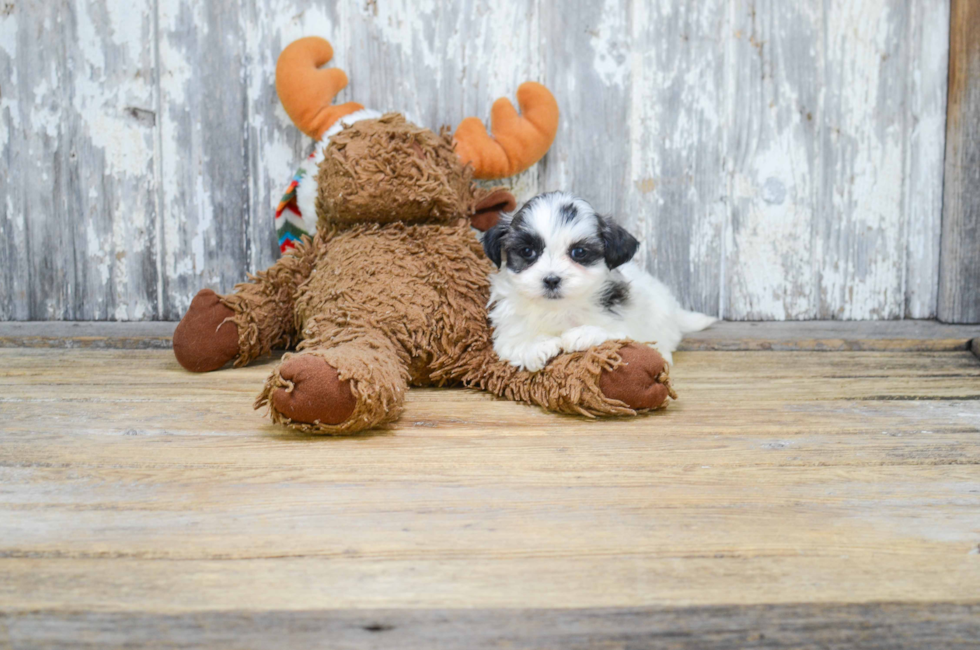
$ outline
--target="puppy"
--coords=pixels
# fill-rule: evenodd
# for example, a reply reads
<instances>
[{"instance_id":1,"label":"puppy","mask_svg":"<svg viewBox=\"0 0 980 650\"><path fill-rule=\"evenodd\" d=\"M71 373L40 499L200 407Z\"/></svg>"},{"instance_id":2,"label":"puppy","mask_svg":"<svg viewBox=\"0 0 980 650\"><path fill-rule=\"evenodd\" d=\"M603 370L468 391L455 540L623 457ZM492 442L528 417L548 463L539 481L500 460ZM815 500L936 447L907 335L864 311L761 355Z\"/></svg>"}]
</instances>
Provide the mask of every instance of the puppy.
<instances>
[{"instance_id":1,"label":"puppy","mask_svg":"<svg viewBox=\"0 0 980 650\"><path fill-rule=\"evenodd\" d=\"M498 224L483 234L483 249L500 271L492 275L488 315L494 327L494 348L499 357L530 371L540 370L558 353L584 350L611 339L629 339L652 344L669 363L684 333L702 330L717 320L704 314L684 310L666 286L631 261L638 248L638 241L622 227L598 215L586 201L563 192L552 192L533 197L511 216L504 215Z\"/></svg>"}]
</instances>

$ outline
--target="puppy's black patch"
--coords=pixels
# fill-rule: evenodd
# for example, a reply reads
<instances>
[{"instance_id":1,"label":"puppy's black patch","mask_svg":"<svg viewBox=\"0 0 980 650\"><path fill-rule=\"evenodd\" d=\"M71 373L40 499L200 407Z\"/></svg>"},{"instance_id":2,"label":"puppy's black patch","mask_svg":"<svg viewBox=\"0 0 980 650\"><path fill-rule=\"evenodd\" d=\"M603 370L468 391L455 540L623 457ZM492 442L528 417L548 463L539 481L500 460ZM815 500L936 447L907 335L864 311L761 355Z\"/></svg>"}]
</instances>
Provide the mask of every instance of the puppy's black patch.
<instances>
[{"instance_id":1,"label":"puppy's black patch","mask_svg":"<svg viewBox=\"0 0 980 650\"><path fill-rule=\"evenodd\" d=\"M545 242L537 233L525 230L516 230L512 229L505 239L506 261L507 268L515 273L519 273L533 265L538 259L545 247Z\"/></svg>"},{"instance_id":2,"label":"puppy's black patch","mask_svg":"<svg viewBox=\"0 0 980 650\"><path fill-rule=\"evenodd\" d=\"M618 314L621 307L627 304L630 298L630 291L629 284L624 281L607 281L600 292L599 297L599 302L602 308L606 311L614 314Z\"/></svg>"},{"instance_id":3,"label":"puppy's black patch","mask_svg":"<svg viewBox=\"0 0 980 650\"><path fill-rule=\"evenodd\" d=\"M509 224L501 222L487 230L483 235L481 242L487 257L499 268L501 264L501 250L504 238L509 233Z\"/></svg>"},{"instance_id":4,"label":"puppy's black patch","mask_svg":"<svg viewBox=\"0 0 980 650\"><path fill-rule=\"evenodd\" d=\"M597 238L590 238L574 242L569 248L567 254L574 262L583 266L591 266L604 259L604 245L603 241Z\"/></svg>"},{"instance_id":5,"label":"puppy's black patch","mask_svg":"<svg viewBox=\"0 0 980 650\"><path fill-rule=\"evenodd\" d=\"M616 223L604 218L599 218L600 230L600 235L604 243L604 255L608 269L614 269L632 259L638 249L639 243L630 233Z\"/></svg>"},{"instance_id":6,"label":"puppy's black patch","mask_svg":"<svg viewBox=\"0 0 980 650\"><path fill-rule=\"evenodd\" d=\"M562 224L571 224L578 216L578 209L573 203L566 203L561 206L559 210L559 216Z\"/></svg>"}]
</instances>

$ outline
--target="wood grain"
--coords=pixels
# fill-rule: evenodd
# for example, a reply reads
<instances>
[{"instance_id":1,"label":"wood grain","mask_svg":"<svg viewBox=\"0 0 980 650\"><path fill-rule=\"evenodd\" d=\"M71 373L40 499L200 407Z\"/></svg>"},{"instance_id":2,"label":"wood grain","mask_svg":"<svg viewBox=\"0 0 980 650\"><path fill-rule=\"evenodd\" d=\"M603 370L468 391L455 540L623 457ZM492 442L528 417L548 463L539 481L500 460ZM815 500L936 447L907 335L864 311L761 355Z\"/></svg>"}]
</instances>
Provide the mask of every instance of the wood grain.
<instances>
[{"instance_id":1,"label":"wood grain","mask_svg":"<svg viewBox=\"0 0 980 650\"><path fill-rule=\"evenodd\" d=\"M905 128L910 130L905 150L905 162L908 176L905 185L904 201L906 245L905 278L905 318L921 319L936 317L938 300L940 240L943 197L943 165L936 164L945 157L945 141L949 38L949 3L926 0L913 0L909 3L908 34L908 87L910 94L904 118Z\"/></svg>"},{"instance_id":2,"label":"wood grain","mask_svg":"<svg viewBox=\"0 0 980 650\"><path fill-rule=\"evenodd\" d=\"M942 225L942 250L940 274L939 319L949 322L980 322L980 43L976 37L980 24L980 6L968 0L953 0L951 8L949 71L949 90L946 141L945 182Z\"/></svg>"},{"instance_id":3,"label":"wood grain","mask_svg":"<svg viewBox=\"0 0 980 650\"><path fill-rule=\"evenodd\" d=\"M949 352L679 352L673 375L681 398L664 411L633 419L593 421L562 416L459 389L410 390L404 417L392 428L345 439L297 435L273 426L250 406L274 359L239 370L193 375L180 370L168 350L56 350L0 349L0 637L13 647L228 646L306 646L316 636L339 648L381 644L403 647L513 647L967 647L976 640L980 571L980 365L968 349Z\"/></svg>"},{"instance_id":4,"label":"wood grain","mask_svg":"<svg viewBox=\"0 0 980 650\"><path fill-rule=\"evenodd\" d=\"M331 648L342 650L391 644L410 649L475 648L568 649L639 647L708 650L780 648L812 649L849 648L900 650L928 647L973 648L980 631L980 606L949 604L929 605L876 603L859 605L577 609L497 610L356 610L256 612L244 611L162 615L48 611L0 615L0 628L14 647L76 648L171 647L314 648L329 638Z\"/></svg>"},{"instance_id":5,"label":"wood grain","mask_svg":"<svg viewBox=\"0 0 980 650\"><path fill-rule=\"evenodd\" d=\"M730 3L723 1L680 3L665 1L632 3L632 72L629 103L630 146L628 153L631 186L622 189L629 198L621 221L642 240L639 258L647 268L675 290L687 307L714 314L718 312L728 279L724 269L724 234L729 215L728 174L730 152L725 139L727 108Z\"/></svg>"},{"instance_id":6,"label":"wood grain","mask_svg":"<svg viewBox=\"0 0 980 650\"><path fill-rule=\"evenodd\" d=\"M163 294L160 306L161 318L178 321L199 289L209 287L225 291L244 279L244 271L249 270L248 237L249 206L246 128L248 117L245 78L245 34L242 4L233 0L157 0L160 90L160 192L162 235Z\"/></svg>"},{"instance_id":7,"label":"wood grain","mask_svg":"<svg viewBox=\"0 0 980 650\"><path fill-rule=\"evenodd\" d=\"M156 85L153 38L154 3L150 0L121 3L103 0L82 3L59 0L48 2L0 2L0 320L97 319L142 320L157 317L156 202L154 168L156 152Z\"/></svg>"},{"instance_id":8,"label":"wood grain","mask_svg":"<svg viewBox=\"0 0 980 650\"><path fill-rule=\"evenodd\" d=\"M680 350L731 350L832 351L859 350L953 351L968 348L971 340L980 337L980 325L947 325L935 321L905 320L901 321L863 321L725 322L716 324L707 330L687 335L680 345Z\"/></svg>"},{"instance_id":9,"label":"wood grain","mask_svg":"<svg viewBox=\"0 0 980 650\"><path fill-rule=\"evenodd\" d=\"M901 321L864 321L719 322L704 331L688 335L680 344L680 350L727 351L772 350L777 351L887 351L952 351L968 349L971 340L980 340L980 327L972 325L951 325L930 321L905 320ZM45 347L125 349L170 348L175 322L18 322L0 322L0 347Z\"/></svg>"},{"instance_id":10,"label":"wood grain","mask_svg":"<svg viewBox=\"0 0 980 650\"><path fill-rule=\"evenodd\" d=\"M632 228L642 239L641 259L692 307L733 319L799 319L932 318L937 307L950 0L810 0L798 3L736 0L579 3L561 6L539 0L444 3L273 0L139 0L123 12L117 2L0 2L0 319L177 320L196 291L205 285L222 291L276 259L272 212L284 185L311 145L289 122L274 94L275 56L293 38L314 34L329 37L351 84L339 97L385 110L401 110L425 126L455 125L468 114L486 118L494 98L512 95L523 80L541 80L554 90L564 117L553 149L543 162L513 181L520 199L556 187L575 190ZM946 181L969 192L970 154L961 147L947 157ZM974 282L948 271L946 304L972 299ZM943 242L966 252L945 262L967 272L973 239L950 235ZM972 143L967 121L960 138Z\"/></svg>"}]
</instances>

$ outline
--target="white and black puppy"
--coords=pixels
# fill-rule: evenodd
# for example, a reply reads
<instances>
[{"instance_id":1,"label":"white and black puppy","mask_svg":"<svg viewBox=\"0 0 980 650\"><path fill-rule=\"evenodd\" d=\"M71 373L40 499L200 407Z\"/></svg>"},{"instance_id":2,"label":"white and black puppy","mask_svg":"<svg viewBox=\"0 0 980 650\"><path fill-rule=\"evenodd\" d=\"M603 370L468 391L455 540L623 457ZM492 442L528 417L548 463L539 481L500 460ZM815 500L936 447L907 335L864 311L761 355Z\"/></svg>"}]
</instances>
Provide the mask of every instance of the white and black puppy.
<instances>
[{"instance_id":1,"label":"white and black puppy","mask_svg":"<svg viewBox=\"0 0 980 650\"><path fill-rule=\"evenodd\" d=\"M702 330L717 320L704 314L684 310L666 286L631 261L638 248L638 241L621 226L596 214L588 202L562 191L537 195L485 233L482 242L486 254L500 270L491 276L489 316L494 328L494 348L499 357L527 370L538 371L561 352L581 351L611 339L629 339L652 344L669 362L684 333Z\"/></svg>"}]
</instances>

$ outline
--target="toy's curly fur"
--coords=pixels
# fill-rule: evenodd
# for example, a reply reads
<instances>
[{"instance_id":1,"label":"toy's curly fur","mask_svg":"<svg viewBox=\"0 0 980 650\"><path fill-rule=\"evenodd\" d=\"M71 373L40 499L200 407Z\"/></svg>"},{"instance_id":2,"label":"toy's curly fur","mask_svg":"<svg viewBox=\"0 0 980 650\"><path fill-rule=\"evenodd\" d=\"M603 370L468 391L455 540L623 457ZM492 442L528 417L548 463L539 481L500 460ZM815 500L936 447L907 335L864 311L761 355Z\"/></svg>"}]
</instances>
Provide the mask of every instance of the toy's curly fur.
<instances>
[{"instance_id":1,"label":"toy's curly fur","mask_svg":"<svg viewBox=\"0 0 980 650\"><path fill-rule=\"evenodd\" d=\"M198 371L217 369L233 358L238 367L278 346L296 346L272 373L255 405L269 407L273 421L313 433L348 433L378 426L398 418L408 386L461 384L556 411L584 415L625 415L660 406L672 392L665 364L653 350L624 341L612 341L583 352L562 355L537 374L519 370L495 356L486 309L492 268L469 224L477 205L491 193L472 183L472 169L457 159L450 136L413 126L396 113L358 122L333 136L318 172L318 233L220 300L207 290L198 295L174 335L175 354L184 367ZM214 325L231 322L237 327L237 356L229 328Z\"/></svg>"},{"instance_id":2,"label":"toy's curly fur","mask_svg":"<svg viewBox=\"0 0 980 650\"><path fill-rule=\"evenodd\" d=\"M378 119L358 122L333 136L317 175L318 190L317 209L319 223L318 228L363 222L378 223L433 221L447 222L471 213L475 197L471 167L459 164L447 128L439 135L409 123L400 114L390 113Z\"/></svg>"}]
</instances>

